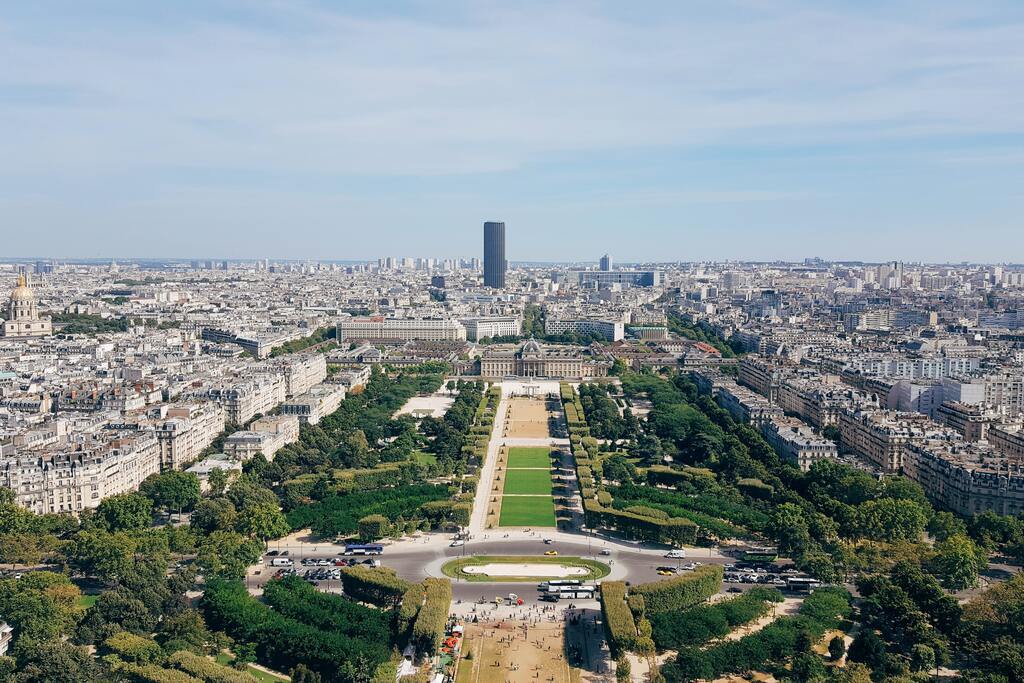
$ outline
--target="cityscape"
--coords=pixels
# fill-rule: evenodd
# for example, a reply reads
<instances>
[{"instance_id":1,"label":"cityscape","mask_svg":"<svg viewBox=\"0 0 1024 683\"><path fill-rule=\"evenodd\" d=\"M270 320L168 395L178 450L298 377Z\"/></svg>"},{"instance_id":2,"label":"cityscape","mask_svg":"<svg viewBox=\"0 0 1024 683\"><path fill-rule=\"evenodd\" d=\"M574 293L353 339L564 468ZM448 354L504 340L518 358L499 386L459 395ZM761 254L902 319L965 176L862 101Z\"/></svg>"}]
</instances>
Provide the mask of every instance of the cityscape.
<instances>
[{"instance_id":1,"label":"cityscape","mask_svg":"<svg viewBox=\"0 0 1024 683\"><path fill-rule=\"evenodd\" d=\"M652 3L641 11L595 3L143 3L46 1L0 9L0 46L13 76L0 78L5 164L0 213L0 683L1024 683L1024 168L1020 112L1024 15L1013 3L869 6L796 2Z\"/></svg>"}]
</instances>

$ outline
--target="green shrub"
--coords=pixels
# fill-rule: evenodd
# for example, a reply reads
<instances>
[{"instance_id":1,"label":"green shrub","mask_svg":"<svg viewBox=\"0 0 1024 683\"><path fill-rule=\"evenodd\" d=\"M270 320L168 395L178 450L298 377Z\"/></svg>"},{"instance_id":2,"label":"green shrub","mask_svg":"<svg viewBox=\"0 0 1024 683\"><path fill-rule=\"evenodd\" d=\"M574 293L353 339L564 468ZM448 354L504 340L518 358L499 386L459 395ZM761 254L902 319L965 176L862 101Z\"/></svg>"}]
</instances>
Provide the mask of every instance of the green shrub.
<instances>
[{"instance_id":1,"label":"green shrub","mask_svg":"<svg viewBox=\"0 0 1024 683\"><path fill-rule=\"evenodd\" d=\"M419 652L431 654L437 651L443 640L451 603L452 593L451 583L449 579L429 578L422 582L426 598L413 623L411 641Z\"/></svg>"},{"instance_id":2,"label":"green shrub","mask_svg":"<svg viewBox=\"0 0 1024 683\"><path fill-rule=\"evenodd\" d=\"M630 592L644 596L647 614L656 614L661 612L685 609L704 601L721 590L723 569L721 565L704 565L692 571L667 580L633 586Z\"/></svg>"},{"instance_id":3,"label":"green shrub","mask_svg":"<svg viewBox=\"0 0 1024 683\"><path fill-rule=\"evenodd\" d=\"M602 583L600 590L602 614L608 641L613 654L617 656L636 649L638 636L637 629L633 614L626 602L626 587L623 581L612 581Z\"/></svg>"},{"instance_id":4,"label":"green shrub","mask_svg":"<svg viewBox=\"0 0 1024 683\"><path fill-rule=\"evenodd\" d=\"M341 576L344 593L353 599L386 608L395 607L410 587L410 583L402 579L390 568L372 568L360 565L342 567Z\"/></svg>"}]
</instances>

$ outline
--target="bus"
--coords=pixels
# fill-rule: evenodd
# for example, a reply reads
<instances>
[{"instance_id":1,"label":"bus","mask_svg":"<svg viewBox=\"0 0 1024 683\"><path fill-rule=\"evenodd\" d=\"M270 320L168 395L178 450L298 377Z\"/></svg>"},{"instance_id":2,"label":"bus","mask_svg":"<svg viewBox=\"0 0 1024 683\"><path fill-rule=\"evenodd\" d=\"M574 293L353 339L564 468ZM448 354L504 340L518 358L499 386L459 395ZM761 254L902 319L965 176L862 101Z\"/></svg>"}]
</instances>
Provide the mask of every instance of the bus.
<instances>
[{"instance_id":1,"label":"bus","mask_svg":"<svg viewBox=\"0 0 1024 683\"><path fill-rule=\"evenodd\" d=\"M778 559L778 552L777 548L771 547L751 547L743 550L741 556L744 561L754 563L771 563Z\"/></svg>"},{"instance_id":2,"label":"bus","mask_svg":"<svg viewBox=\"0 0 1024 683\"><path fill-rule=\"evenodd\" d=\"M573 586L578 586L581 584L581 580L571 579L566 579L564 580L556 580L546 581L538 584L537 589L541 591L547 590L552 587Z\"/></svg>"},{"instance_id":3,"label":"bus","mask_svg":"<svg viewBox=\"0 0 1024 683\"><path fill-rule=\"evenodd\" d=\"M346 544L343 555L381 555L384 549L382 545L378 544Z\"/></svg>"},{"instance_id":4,"label":"bus","mask_svg":"<svg viewBox=\"0 0 1024 683\"><path fill-rule=\"evenodd\" d=\"M556 596L560 599L594 599L596 596L596 587L591 585L579 585L575 586L551 586L543 593L547 596Z\"/></svg>"},{"instance_id":5,"label":"bus","mask_svg":"<svg viewBox=\"0 0 1024 683\"><path fill-rule=\"evenodd\" d=\"M808 577L790 577L786 579L787 588L792 591L797 592L810 592L821 586L821 582L816 579Z\"/></svg>"}]
</instances>

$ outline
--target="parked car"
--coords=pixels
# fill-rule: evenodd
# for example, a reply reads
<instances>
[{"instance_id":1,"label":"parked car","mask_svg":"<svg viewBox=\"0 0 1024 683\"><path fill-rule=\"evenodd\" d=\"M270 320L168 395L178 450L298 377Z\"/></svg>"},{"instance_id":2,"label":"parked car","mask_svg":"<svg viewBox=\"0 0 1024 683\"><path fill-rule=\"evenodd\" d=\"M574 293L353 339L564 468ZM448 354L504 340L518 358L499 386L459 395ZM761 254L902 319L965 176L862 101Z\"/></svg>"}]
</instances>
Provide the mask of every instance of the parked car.
<instances>
[{"instance_id":1,"label":"parked car","mask_svg":"<svg viewBox=\"0 0 1024 683\"><path fill-rule=\"evenodd\" d=\"M460 547L465 545L465 541L460 539L458 540L453 540L449 545L449 547Z\"/></svg>"}]
</instances>

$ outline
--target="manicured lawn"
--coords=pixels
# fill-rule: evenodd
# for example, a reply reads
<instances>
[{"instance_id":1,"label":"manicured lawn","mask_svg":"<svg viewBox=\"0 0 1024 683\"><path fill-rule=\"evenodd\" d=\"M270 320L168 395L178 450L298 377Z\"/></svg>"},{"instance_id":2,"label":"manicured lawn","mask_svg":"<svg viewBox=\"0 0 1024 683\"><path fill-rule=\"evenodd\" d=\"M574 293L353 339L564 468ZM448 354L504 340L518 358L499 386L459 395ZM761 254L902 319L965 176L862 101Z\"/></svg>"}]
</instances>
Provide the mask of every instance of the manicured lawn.
<instances>
[{"instance_id":1,"label":"manicured lawn","mask_svg":"<svg viewBox=\"0 0 1024 683\"><path fill-rule=\"evenodd\" d=\"M93 606L96 602L98 598L98 595L80 595L76 602L76 606L84 610L89 608Z\"/></svg>"},{"instance_id":2,"label":"manicured lawn","mask_svg":"<svg viewBox=\"0 0 1024 683\"><path fill-rule=\"evenodd\" d=\"M503 492L507 494L544 494L551 495L553 487L550 472L546 470L511 469L504 472L505 480Z\"/></svg>"},{"instance_id":3,"label":"manicured lawn","mask_svg":"<svg viewBox=\"0 0 1024 683\"><path fill-rule=\"evenodd\" d=\"M503 496L501 502L499 526L522 527L556 527L554 502L550 495L538 496Z\"/></svg>"},{"instance_id":4,"label":"manicured lawn","mask_svg":"<svg viewBox=\"0 0 1024 683\"><path fill-rule=\"evenodd\" d=\"M541 468L548 469L551 465L550 449L543 447L514 447L509 449L507 468Z\"/></svg>"},{"instance_id":5,"label":"manicured lawn","mask_svg":"<svg viewBox=\"0 0 1024 683\"><path fill-rule=\"evenodd\" d=\"M610 574L610 567L602 562L571 556L552 557L548 556L470 556L449 561L441 567L442 573L451 578L459 578L473 582L503 582L507 581L526 582L537 582L544 578L566 578L556 573L549 577L503 575L494 577L484 574L465 573L464 567L494 564L519 564L582 567L588 570L589 574L572 576L583 581L600 579Z\"/></svg>"}]
</instances>

